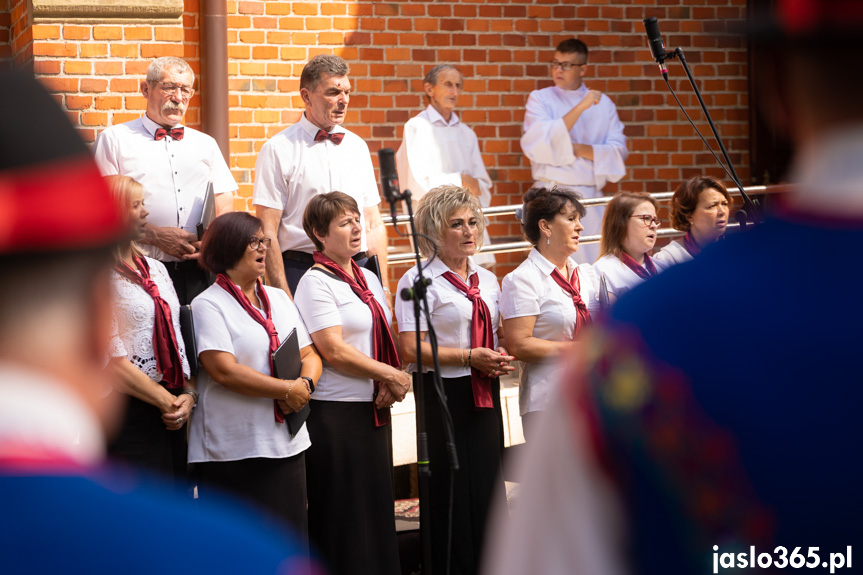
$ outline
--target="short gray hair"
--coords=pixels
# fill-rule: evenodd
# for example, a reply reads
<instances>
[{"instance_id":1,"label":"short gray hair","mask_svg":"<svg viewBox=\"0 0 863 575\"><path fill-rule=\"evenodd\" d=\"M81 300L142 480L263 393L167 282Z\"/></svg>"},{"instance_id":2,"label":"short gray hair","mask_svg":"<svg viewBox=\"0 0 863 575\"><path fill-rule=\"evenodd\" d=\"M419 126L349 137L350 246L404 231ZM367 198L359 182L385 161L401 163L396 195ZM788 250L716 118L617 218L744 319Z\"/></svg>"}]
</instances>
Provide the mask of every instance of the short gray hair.
<instances>
[{"instance_id":1,"label":"short gray hair","mask_svg":"<svg viewBox=\"0 0 863 575\"><path fill-rule=\"evenodd\" d=\"M463 208L470 208L477 220L478 235L477 240L477 248L482 246L485 227L485 221L479 200L464 187L447 184L439 186L434 188L421 198L415 216L418 234L424 234L418 237L417 241L420 252L425 258L431 258L435 251L440 247L444 229L448 224L448 220L453 213Z\"/></svg>"},{"instance_id":2,"label":"short gray hair","mask_svg":"<svg viewBox=\"0 0 863 575\"><path fill-rule=\"evenodd\" d=\"M184 59L168 56L166 57L161 57L153 61L149 66L147 72L146 80L151 83L160 81L167 69L178 73L191 75L194 84L195 75L190 65Z\"/></svg>"},{"instance_id":3,"label":"short gray hair","mask_svg":"<svg viewBox=\"0 0 863 575\"><path fill-rule=\"evenodd\" d=\"M433 86L437 84L438 77L440 73L446 70L452 69L459 73L459 74L463 81L463 75L461 71L455 66L451 64L438 64L431 69L426 75L424 79L424 84L427 83Z\"/></svg>"},{"instance_id":4,"label":"short gray hair","mask_svg":"<svg viewBox=\"0 0 863 575\"><path fill-rule=\"evenodd\" d=\"M327 74L335 76L347 76L350 71L348 63L339 56L330 54L320 54L310 59L308 63L303 67L300 80L300 89L305 88L313 92L320 81L323 74Z\"/></svg>"}]
</instances>

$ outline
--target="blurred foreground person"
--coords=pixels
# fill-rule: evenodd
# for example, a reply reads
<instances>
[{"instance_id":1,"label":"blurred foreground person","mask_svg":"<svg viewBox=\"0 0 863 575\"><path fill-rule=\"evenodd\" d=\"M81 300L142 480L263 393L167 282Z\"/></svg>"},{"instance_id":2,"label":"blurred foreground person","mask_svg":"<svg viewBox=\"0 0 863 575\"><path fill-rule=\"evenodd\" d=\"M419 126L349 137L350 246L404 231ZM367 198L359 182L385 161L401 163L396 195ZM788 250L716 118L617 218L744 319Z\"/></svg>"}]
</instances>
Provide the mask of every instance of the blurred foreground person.
<instances>
[{"instance_id":1,"label":"blurred foreground person","mask_svg":"<svg viewBox=\"0 0 863 575\"><path fill-rule=\"evenodd\" d=\"M673 228L686 233L683 239L672 241L654 256L654 260L669 266L690 261L708 245L724 237L729 215L731 200L730 196L723 184L714 178L705 176L696 176L685 181L676 189L671 202L671 223Z\"/></svg>"},{"instance_id":2,"label":"blurred foreground person","mask_svg":"<svg viewBox=\"0 0 863 575\"><path fill-rule=\"evenodd\" d=\"M54 100L28 73L0 71L0 153L0 202L3 206L0 260L5 279L0 284L0 539L0 569L5 574L56 573L111 574L115 573L148 574L171 571L183 573L306 573L305 566L294 561L298 551L279 527L225 504L197 505L166 490L144 485L134 473L103 465L107 433L117 426L118 394L106 393L110 386L105 368L111 328L111 272L114 262L112 243L125 238L125 224L87 149Z\"/></svg>"},{"instance_id":3,"label":"blurred foreground person","mask_svg":"<svg viewBox=\"0 0 863 575\"><path fill-rule=\"evenodd\" d=\"M855 263L863 235L863 113L859 100L863 78L853 73L863 53L859 40L863 22L859 2L774 2L775 16L754 40L772 91L762 102L776 124L789 130L797 145L793 190L783 197L783 205L755 228L720 242L691 262L674 267L623 297L613 309L610 321L590 334L594 347L587 360L573 366L564 393L523 462L527 475L513 516L487 559L487 574L542 573L722 573L733 564L739 572L766 572L769 564L784 572L803 561L826 572L851 573L862 545L863 463L858 455L863 435L859 357L863 306L852 299L830 299L815 306L796 289L802 277L823 277L831 286L856 286L863 282L863 269ZM759 296L757 304L741 305L748 295Z\"/></svg>"}]
</instances>

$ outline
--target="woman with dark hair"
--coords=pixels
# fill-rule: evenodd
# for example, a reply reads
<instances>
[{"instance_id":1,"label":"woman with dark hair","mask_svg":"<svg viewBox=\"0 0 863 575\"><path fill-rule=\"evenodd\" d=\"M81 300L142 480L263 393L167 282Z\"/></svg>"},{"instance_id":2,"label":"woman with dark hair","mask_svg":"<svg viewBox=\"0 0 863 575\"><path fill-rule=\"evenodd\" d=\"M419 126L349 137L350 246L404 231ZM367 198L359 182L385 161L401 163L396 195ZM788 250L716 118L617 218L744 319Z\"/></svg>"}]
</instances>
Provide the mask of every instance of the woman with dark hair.
<instances>
[{"instance_id":1,"label":"woman with dark hair","mask_svg":"<svg viewBox=\"0 0 863 575\"><path fill-rule=\"evenodd\" d=\"M400 565L394 520L390 407L405 397L411 380L403 370L391 331L391 316L381 283L373 272L359 267L352 258L360 252L362 223L359 208L354 198L338 191L312 197L304 212L303 228L315 247L313 267L299 280L294 300L324 361L323 373L312 396L310 416L307 423L312 442L307 458L309 533L311 542L324 559L331 574L399 575Z\"/></svg>"},{"instance_id":2,"label":"woman with dark hair","mask_svg":"<svg viewBox=\"0 0 863 575\"><path fill-rule=\"evenodd\" d=\"M554 398L553 389L562 376L561 354L572 351L579 334L591 321L591 313L598 310L598 279L590 263L577 265L571 256L579 250L579 237L584 228L581 221L586 212L577 193L563 188L532 188L525 194L521 217L523 235L533 246L526 260L503 279L501 294L500 309L506 331L508 350L520 361L519 404L525 438L529 440L535 428L538 414L546 409Z\"/></svg>"},{"instance_id":3,"label":"woman with dark hair","mask_svg":"<svg viewBox=\"0 0 863 575\"><path fill-rule=\"evenodd\" d=\"M600 257L594 265L594 269L599 277L605 277L610 301L614 301L626 292L643 281L655 275L664 268L653 261L648 252L654 247L657 237L658 226L662 222L657 216L657 202L648 193L618 192L607 205L602 224L602 236L600 248Z\"/></svg>"},{"instance_id":4,"label":"woman with dark hair","mask_svg":"<svg viewBox=\"0 0 863 575\"><path fill-rule=\"evenodd\" d=\"M503 348L503 331L498 310L500 289L493 273L475 264L472 257L482 243L484 220L479 201L466 188L445 184L433 189L420 200L415 216L418 233L418 246L425 259L424 276L433 280L427 289L428 313L437 336L440 373L452 425L460 469L451 475L445 426L433 384L434 370L431 345L427 340L428 327L424 316L416 320L412 302L397 300L396 309L402 349L407 361L414 362L418 353L422 354L423 374L413 374L422 378L421 393L427 406L426 417L431 474L430 483L432 539L435 573L471 574L478 571L488 511L494 497L500 497L499 504L505 504L500 469L503 442L499 376L516 369L508 364L515 359ZM416 265L402 277L398 285L398 293L414 285L417 275ZM452 562L447 566L449 508L445 503L452 499ZM416 331L421 335L421 350L416 349Z\"/></svg>"},{"instance_id":5,"label":"woman with dark hair","mask_svg":"<svg viewBox=\"0 0 863 575\"><path fill-rule=\"evenodd\" d=\"M232 212L215 218L204 234L201 251L201 263L216 276L216 282L192 301L198 354L202 369L198 376L199 402L190 430L189 461L198 465L201 497L207 498L209 484L225 488L257 503L286 521L306 540L307 533L305 462L304 453L311 443L305 425L292 438L283 415L300 410L309 400L309 385L321 376L321 362L293 303L283 290L262 285L260 278L265 270L265 257L271 241L263 235L261 220L247 213ZM294 380L272 378L272 354L294 328L297 333L302 366L300 377Z\"/></svg>"},{"instance_id":6,"label":"woman with dark hair","mask_svg":"<svg viewBox=\"0 0 863 575\"><path fill-rule=\"evenodd\" d=\"M113 336L108 367L113 371L116 388L128 396L121 429L109 447L111 456L132 464L160 472L170 478L181 479L182 471L173 464L179 457L183 462L186 444L184 428L195 403L196 392L189 378L190 373L179 323L179 301L164 264L143 255L133 241L144 239L148 213L143 201L144 190L140 183L127 176L110 176L105 179L131 230L130 240L117 247L117 259L113 279L115 332Z\"/></svg>"},{"instance_id":7,"label":"woman with dark hair","mask_svg":"<svg viewBox=\"0 0 863 575\"><path fill-rule=\"evenodd\" d=\"M684 238L670 243L655 255L654 260L669 266L689 261L699 254L703 248L723 237L728 221L731 199L724 185L713 177L697 176L684 181L673 194L671 205L671 223L673 228L685 232Z\"/></svg>"}]
</instances>

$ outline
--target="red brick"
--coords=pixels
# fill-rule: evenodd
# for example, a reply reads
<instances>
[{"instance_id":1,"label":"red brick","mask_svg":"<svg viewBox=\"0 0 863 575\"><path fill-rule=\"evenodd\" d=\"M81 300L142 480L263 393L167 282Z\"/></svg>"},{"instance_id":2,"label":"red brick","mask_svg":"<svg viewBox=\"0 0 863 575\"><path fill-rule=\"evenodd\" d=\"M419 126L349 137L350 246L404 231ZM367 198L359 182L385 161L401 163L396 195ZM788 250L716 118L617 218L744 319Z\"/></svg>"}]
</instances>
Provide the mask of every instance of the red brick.
<instances>
[{"instance_id":1,"label":"red brick","mask_svg":"<svg viewBox=\"0 0 863 575\"><path fill-rule=\"evenodd\" d=\"M156 41L171 42L181 42L185 39L184 34L184 28L175 27L156 27L154 29Z\"/></svg>"},{"instance_id":2,"label":"red brick","mask_svg":"<svg viewBox=\"0 0 863 575\"><path fill-rule=\"evenodd\" d=\"M38 24L31 27L33 39L38 40L59 39L61 34L60 27L61 26L55 25Z\"/></svg>"},{"instance_id":3,"label":"red brick","mask_svg":"<svg viewBox=\"0 0 863 575\"><path fill-rule=\"evenodd\" d=\"M119 75L123 73L123 62L117 61L109 61L107 62L95 61L95 74L100 75Z\"/></svg>"},{"instance_id":4,"label":"red brick","mask_svg":"<svg viewBox=\"0 0 863 575\"><path fill-rule=\"evenodd\" d=\"M90 40L91 30L89 26L80 26L64 25L63 30L63 38L69 40Z\"/></svg>"},{"instance_id":5,"label":"red brick","mask_svg":"<svg viewBox=\"0 0 863 575\"><path fill-rule=\"evenodd\" d=\"M129 58L133 58L138 56L138 44L120 44L112 43L110 46L110 53L112 57Z\"/></svg>"},{"instance_id":6,"label":"red brick","mask_svg":"<svg viewBox=\"0 0 863 575\"><path fill-rule=\"evenodd\" d=\"M98 40L120 40L123 36L123 28L120 26L93 26L93 39Z\"/></svg>"},{"instance_id":7,"label":"red brick","mask_svg":"<svg viewBox=\"0 0 863 575\"><path fill-rule=\"evenodd\" d=\"M243 1L239 1L237 4L238 13L243 14L264 14L265 10L265 6L264 2Z\"/></svg>"},{"instance_id":8,"label":"red brick","mask_svg":"<svg viewBox=\"0 0 863 575\"><path fill-rule=\"evenodd\" d=\"M85 58L92 57L103 57L108 55L108 44L80 44L80 56Z\"/></svg>"},{"instance_id":9,"label":"red brick","mask_svg":"<svg viewBox=\"0 0 863 575\"><path fill-rule=\"evenodd\" d=\"M61 63L58 61L39 60L34 62L34 73L38 75L51 74L59 74L61 69Z\"/></svg>"},{"instance_id":10,"label":"red brick","mask_svg":"<svg viewBox=\"0 0 863 575\"><path fill-rule=\"evenodd\" d=\"M103 110L122 109L123 105L123 101L121 97L111 96L100 96L95 98L95 106L97 110ZM67 96L67 106L69 97L71 96Z\"/></svg>"},{"instance_id":11,"label":"red brick","mask_svg":"<svg viewBox=\"0 0 863 575\"><path fill-rule=\"evenodd\" d=\"M315 3L292 2L292 10L294 14L301 15L318 15L318 5Z\"/></svg>"},{"instance_id":12,"label":"red brick","mask_svg":"<svg viewBox=\"0 0 863 575\"><path fill-rule=\"evenodd\" d=\"M137 27L129 26L124 28L124 40L151 40L153 36L153 28L143 26Z\"/></svg>"},{"instance_id":13,"label":"red brick","mask_svg":"<svg viewBox=\"0 0 863 575\"><path fill-rule=\"evenodd\" d=\"M63 65L64 73L68 75L84 75L91 74L92 70L92 64L90 61L70 60L66 60Z\"/></svg>"},{"instance_id":14,"label":"red brick","mask_svg":"<svg viewBox=\"0 0 863 575\"><path fill-rule=\"evenodd\" d=\"M71 43L40 43L42 42L33 44L33 54L36 56L52 56L64 58L72 58L77 56L77 44Z\"/></svg>"},{"instance_id":15,"label":"red brick","mask_svg":"<svg viewBox=\"0 0 863 575\"><path fill-rule=\"evenodd\" d=\"M93 97L89 96L85 96L65 95L65 105L67 109L74 110L82 110L89 109L93 103Z\"/></svg>"}]
</instances>

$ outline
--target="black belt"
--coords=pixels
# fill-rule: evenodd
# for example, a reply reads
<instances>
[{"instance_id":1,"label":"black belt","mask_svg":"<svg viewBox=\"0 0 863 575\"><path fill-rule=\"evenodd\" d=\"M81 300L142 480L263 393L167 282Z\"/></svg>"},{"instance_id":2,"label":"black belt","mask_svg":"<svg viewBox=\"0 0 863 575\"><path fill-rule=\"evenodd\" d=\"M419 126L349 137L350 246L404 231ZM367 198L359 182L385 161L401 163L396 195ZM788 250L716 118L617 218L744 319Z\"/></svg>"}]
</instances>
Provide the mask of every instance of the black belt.
<instances>
[{"instance_id":1,"label":"black belt","mask_svg":"<svg viewBox=\"0 0 863 575\"><path fill-rule=\"evenodd\" d=\"M178 271L183 271L193 269L199 269L198 260L186 260L184 261L161 261L167 269L172 269Z\"/></svg>"},{"instance_id":2,"label":"black belt","mask_svg":"<svg viewBox=\"0 0 863 575\"><path fill-rule=\"evenodd\" d=\"M292 261L313 264L314 260L312 254L306 252L291 250L286 250L282 252L283 258ZM355 261L359 261L368 257L367 252L360 252L351 258Z\"/></svg>"}]
</instances>

